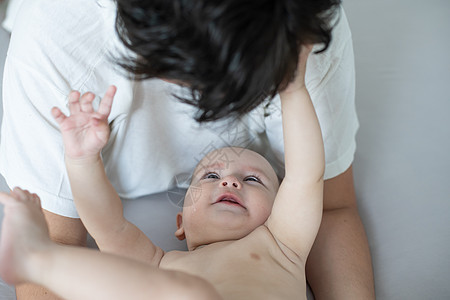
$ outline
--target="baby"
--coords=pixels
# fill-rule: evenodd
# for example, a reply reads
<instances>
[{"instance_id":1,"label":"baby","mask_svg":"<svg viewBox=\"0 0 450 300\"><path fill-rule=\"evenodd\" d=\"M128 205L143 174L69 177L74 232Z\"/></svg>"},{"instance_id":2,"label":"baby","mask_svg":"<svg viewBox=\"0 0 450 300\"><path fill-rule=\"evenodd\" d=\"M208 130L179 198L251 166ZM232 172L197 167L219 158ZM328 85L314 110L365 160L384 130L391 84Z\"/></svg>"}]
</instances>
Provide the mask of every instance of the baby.
<instances>
[{"instance_id":1,"label":"baby","mask_svg":"<svg viewBox=\"0 0 450 300\"><path fill-rule=\"evenodd\" d=\"M186 239L189 251L163 251L123 216L121 200L106 176L100 153L109 138L108 118L115 93L115 87L109 87L96 112L92 106L94 94L73 92L69 96L70 116L65 116L57 107L51 111L60 128L66 152L66 165L76 206L82 221L102 251L57 245L50 240L37 195L16 188L9 194L0 194L5 213L0 246L0 276L10 284L29 282L41 285L67 299L306 299L305 264L321 223L323 186L324 154L322 138L317 118L304 82L306 60L311 48L303 47L297 76L281 94L286 169L284 181L279 185L276 174L265 158L250 150L239 148L222 148L208 154L196 167L184 202L183 211L178 214L176 236L180 239Z\"/></svg>"}]
</instances>

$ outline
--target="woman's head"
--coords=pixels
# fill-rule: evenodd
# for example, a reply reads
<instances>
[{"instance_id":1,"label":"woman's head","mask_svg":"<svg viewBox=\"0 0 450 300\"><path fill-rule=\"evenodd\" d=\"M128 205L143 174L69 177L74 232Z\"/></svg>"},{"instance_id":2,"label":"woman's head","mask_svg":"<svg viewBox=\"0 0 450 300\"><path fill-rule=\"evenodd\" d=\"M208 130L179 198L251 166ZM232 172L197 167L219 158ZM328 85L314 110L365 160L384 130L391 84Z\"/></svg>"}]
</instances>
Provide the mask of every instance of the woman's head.
<instances>
[{"instance_id":1,"label":"woman's head","mask_svg":"<svg viewBox=\"0 0 450 300\"><path fill-rule=\"evenodd\" d=\"M331 20L341 0L170 0L116 0L118 8L116 27L119 36L126 46L136 54L136 58L124 57L120 65L141 79L157 77L184 83L192 89L192 97L180 99L199 108L198 121L210 121L234 114L241 115L253 109L268 97L272 97L294 77L301 44L322 43L325 51L331 40Z\"/></svg>"}]
</instances>

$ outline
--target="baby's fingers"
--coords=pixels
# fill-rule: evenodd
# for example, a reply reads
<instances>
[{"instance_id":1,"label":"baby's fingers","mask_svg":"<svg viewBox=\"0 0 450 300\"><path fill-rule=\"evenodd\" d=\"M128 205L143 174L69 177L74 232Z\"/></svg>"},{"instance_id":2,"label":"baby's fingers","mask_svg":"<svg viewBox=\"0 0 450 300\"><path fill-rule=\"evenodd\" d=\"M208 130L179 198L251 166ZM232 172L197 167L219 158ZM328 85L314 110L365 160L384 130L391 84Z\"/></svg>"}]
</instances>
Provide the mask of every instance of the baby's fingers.
<instances>
[{"instance_id":1,"label":"baby's fingers","mask_svg":"<svg viewBox=\"0 0 450 300\"><path fill-rule=\"evenodd\" d=\"M111 111L111 109L113 101L117 88L113 85L111 85L107 90L104 96L101 101L98 109L98 113L104 117L108 117Z\"/></svg>"},{"instance_id":2,"label":"baby's fingers","mask_svg":"<svg viewBox=\"0 0 450 300\"><path fill-rule=\"evenodd\" d=\"M56 122L60 125L67 118L62 112L59 108L55 107L53 107L51 111L51 113Z\"/></svg>"},{"instance_id":3,"label":"baby's fingers","mask_svg":"<svg viewBox=\"0 0 450 300\"><path fill-rule=\"evenodd\" d=\"M88 113L90 113L94 112L94 110L92 104L93 100L95 99L95 95L93 93L89 92L83 94L80 101L81 111Z\"/></svg>"},{"instance_id":4,"label":"baby's fingers","mask_svg":"<svg viewBox=\"0 0 450 300\"><path fill-rule=\"evenodd\" d=\"M80 112L81 110L79 99L80 97L80 93L77 91L72 91L69 95L69 108L70 114L75 114Z\"/></svg>"}]
</instances>

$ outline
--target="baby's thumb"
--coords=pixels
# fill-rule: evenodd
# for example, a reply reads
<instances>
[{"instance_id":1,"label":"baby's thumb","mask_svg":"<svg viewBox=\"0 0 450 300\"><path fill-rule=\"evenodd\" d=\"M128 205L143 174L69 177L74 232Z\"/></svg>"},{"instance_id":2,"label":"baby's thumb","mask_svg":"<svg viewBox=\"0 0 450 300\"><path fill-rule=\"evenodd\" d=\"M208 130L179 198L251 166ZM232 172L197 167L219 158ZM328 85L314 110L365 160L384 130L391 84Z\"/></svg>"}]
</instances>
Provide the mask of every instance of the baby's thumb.
<instances>
[{"instance_id":1,"label":"baby's thumb","mask_svg":"<svg viewBox=\"0 0 450 300\"><path fill-rule=\"evenodd\" d=\"M102 120L94 118L92 121L94 126L95 126L95 131L97 138L106 144L107 140L108 141L110 133L110 130L109 125L102 121Z\"/></svg>"}]
</instances>

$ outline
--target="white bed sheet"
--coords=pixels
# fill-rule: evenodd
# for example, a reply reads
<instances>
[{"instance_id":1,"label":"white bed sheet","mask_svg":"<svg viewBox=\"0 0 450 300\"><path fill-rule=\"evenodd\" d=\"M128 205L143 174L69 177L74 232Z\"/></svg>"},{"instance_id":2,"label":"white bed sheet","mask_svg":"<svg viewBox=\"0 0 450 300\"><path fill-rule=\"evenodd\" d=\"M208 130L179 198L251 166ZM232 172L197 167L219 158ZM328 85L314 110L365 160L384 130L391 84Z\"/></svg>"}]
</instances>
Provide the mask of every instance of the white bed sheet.
<instances>
[{"instance_id":1,"label":"white bed sheet","mask_svg":"<svg viewBox=\"0 0 450 300\"><path fill-rule=\"evenodd\" d=\"M366 228L373 259L377 299L450 299L450 217L450 122L448 116L450 112L450 57L447 52L450 47L450 2L446 0L419 1L415 0L345 0L344 5L353 32L356 63L357 84L356 101L361 126L357 138L358 147L354 163L355 183L360 212ZM165 249L182 249L186 246L174 238L176 207L168 199L166 193L125 202L125 213L154 240ZM2 70L8 35L0 30L0 66ZM0 283L0 300L14 299L13 289ZM0 179L0 190L6 190L7 186ZM0 6L0 20L3 15L4 6Z\"/></svg>"}]
</instances>

